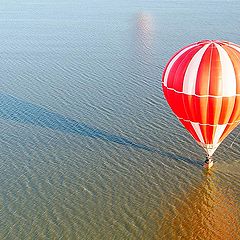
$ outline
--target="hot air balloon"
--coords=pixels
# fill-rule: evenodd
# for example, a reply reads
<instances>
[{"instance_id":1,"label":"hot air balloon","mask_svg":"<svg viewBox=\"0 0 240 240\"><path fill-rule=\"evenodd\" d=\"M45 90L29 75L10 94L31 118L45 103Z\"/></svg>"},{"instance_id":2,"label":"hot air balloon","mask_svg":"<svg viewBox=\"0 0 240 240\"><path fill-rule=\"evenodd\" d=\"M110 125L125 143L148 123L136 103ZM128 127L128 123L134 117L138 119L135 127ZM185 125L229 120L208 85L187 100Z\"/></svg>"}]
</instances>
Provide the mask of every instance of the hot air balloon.
<instances>
[{"instance_id":1,"label":"hot air balloon","mask_svg":"<svg viewBox=\"0 0 240 240\"><path fill-rule=\"evenodd\" d=\"M216 149L227 136L240 122L240 46L230 42L215 40L202 40L202 41L194 43L183 48L179 51L170 59L165 68L162 77L162 86L165 97L169 105L180 121L183 125L190 133L199 145L203 147L207 154L206 160L204 166L209 168L213 165L212 156Z\"/></svg>"}]
</instances>

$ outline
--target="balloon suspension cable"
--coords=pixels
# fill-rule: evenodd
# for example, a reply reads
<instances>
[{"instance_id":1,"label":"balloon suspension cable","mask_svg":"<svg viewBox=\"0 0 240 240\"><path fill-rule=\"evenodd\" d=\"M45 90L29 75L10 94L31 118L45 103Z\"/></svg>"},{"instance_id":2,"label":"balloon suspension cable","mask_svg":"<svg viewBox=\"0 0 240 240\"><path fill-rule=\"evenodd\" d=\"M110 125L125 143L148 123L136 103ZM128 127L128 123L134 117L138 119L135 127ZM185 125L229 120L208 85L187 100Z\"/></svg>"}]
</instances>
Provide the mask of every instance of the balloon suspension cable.
<instances>
[{"instance_id":1,"label":"balloon suspension cable","mask_svg":"<svg viewBox=\"0 0 240 240\"><path fill-rule=\"evenodd\" d=\"M229 148L232 148L233 145L236 140L240 134L240 128L239 131L237 135L234 139Z\"/></svg>"}]
</instances>

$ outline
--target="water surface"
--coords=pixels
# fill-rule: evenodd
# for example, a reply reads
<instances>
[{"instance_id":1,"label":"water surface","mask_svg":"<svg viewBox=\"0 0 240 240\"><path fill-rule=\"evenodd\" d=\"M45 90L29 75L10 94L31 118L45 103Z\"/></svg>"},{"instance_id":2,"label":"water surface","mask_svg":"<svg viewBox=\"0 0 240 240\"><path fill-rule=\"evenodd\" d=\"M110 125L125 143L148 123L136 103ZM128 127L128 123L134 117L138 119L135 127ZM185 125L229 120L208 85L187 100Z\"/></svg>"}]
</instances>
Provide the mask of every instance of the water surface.
<instances>
[{"instance_id":1,"label":"water surface","mask_svg":"<svg viewBox=\"0 0 240 240\"><path fill-rule=\"evenodd\" d=\"M225 39L239 44L240 21L239 17L240 3L236 1L156 1L64 1L30 1L3 1L0 7L1 30L0 43L0 74L1 78L0 101L0 125L1 129L0 146L0 239L187 239L238 239L240 235L239 229L240 215L240 180L239 137L233 142L239 130L235 130L223 143L215 153L216 163L210 175L202 170L204 153L173 115L164 99L161 87L161 74L165 65L172 54L185 45L203 39Z\"/></svg>"}]
</instances>

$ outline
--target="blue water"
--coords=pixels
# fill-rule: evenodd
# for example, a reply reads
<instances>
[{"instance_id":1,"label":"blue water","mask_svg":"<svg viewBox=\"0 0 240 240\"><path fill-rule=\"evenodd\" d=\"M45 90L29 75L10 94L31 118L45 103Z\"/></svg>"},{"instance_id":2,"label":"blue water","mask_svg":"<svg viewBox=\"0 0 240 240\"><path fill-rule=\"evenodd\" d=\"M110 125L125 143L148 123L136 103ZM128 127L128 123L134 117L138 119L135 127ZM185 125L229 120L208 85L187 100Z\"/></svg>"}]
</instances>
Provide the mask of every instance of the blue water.
<instances>
[{"instance_id":1,"label":"blue water","mask_svg":"<svg viewBox=\"0 0 240 240\"><path fill-rule=\"evenodd\" d=\"M215 164L210 174L203 171L204 152L184 129L169 109L161 90L161 74L169 58L181 47L203 39L223 39L240 44L240 21L239 17L240 5L239 1L113 1L30 1L3 1L0 7L1 30L0 41L0 74L1 78L0 101L0 239L170 239L239 239L240 218L239 141L237 128L221 145L214 156Z\"/></svg>"}]
</instances>

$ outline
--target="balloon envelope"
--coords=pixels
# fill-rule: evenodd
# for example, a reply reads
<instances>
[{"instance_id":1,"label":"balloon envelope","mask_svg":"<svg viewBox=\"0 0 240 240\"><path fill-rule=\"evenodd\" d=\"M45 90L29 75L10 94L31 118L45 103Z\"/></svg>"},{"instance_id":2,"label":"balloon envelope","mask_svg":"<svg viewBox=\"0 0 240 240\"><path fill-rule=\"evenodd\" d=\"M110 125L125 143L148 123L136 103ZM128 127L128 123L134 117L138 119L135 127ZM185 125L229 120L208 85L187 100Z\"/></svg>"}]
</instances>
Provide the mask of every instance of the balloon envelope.
<instances>
[{"instance_id":1,"label":"balloon envelope","mask_svg":"<svg viewBox=\"0 0 240 240\"><path fill-rule=\"evenodd\" d=\"M205 150L211 156L219 145L228 134L237 126L240 121L240 46L230 42L214 40L204 40L185 47L176 53L168 62L163 73L162 80L162 86L165 97L171 108L181 122L194 138Z\"/></svg>"}]
</instances>

